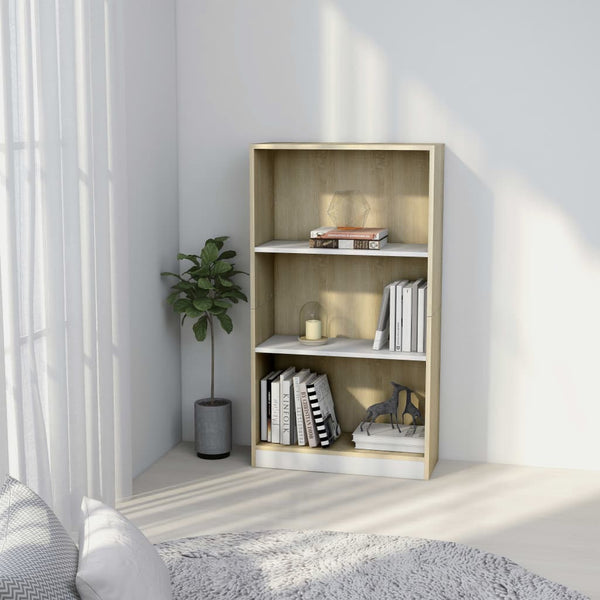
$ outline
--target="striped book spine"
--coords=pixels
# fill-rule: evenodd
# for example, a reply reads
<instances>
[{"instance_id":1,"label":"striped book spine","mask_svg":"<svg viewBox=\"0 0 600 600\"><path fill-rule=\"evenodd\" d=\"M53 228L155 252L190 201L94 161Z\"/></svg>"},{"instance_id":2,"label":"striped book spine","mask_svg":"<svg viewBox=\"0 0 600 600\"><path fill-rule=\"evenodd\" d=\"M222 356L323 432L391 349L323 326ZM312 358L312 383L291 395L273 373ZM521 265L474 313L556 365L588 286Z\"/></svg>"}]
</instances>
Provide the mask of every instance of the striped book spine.
<instances>
[{"instance_id":1,"label":"striped book spine","mask_svg":"<svg viewBox=\"0 0 600 600\"><path fill-rule=\"evenodd\" d=\"M315 382L314 382L307 385L307 391L309 403L311 408L315 423L316 433L322 447L326 447L330 445L330 441L319 402L318 395L315 388Z\"/></svg>"}]
</instances>

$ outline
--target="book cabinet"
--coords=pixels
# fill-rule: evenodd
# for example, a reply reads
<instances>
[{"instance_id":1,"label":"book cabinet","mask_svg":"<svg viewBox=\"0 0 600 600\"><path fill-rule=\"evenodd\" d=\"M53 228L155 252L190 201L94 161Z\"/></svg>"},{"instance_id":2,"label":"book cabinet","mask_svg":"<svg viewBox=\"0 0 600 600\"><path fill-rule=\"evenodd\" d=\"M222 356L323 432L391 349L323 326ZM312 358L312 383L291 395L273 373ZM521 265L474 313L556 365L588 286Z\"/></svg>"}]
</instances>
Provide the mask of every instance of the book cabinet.
<instances>
[{"instance_id":1,"label":"book cabinet","mask_svg":"<svg viewBox=\"0 0 600 600\"><path fill-rule=\"evenodd\" d=\"M442 224L444 153L443 144L316 144L277 143L253 145L250 150L251 338L251 450L253 466L397 477L429 479L438 459ZM260 441L260 381L269 371L292 366L327 373L343 435L329 449L275 444ZM393 380L415 390L425 425L425 445L423 454L356 450L350 435L364 417L367 406L391 397ZM424 278L428 279L426 353L406 353L372 349L383 289L391 280ZM381 250L349 250L309 248L310 229L332 224L326 212L335 191L354 190L361 192L371 208L364 226L389 228L389 243ZM327 311L329 343L321 346L305 346L298 342L298 315L303 304L316 299ZM401 394L398 414L402 413L405 394Z\"/></svg>"}]
</instances>

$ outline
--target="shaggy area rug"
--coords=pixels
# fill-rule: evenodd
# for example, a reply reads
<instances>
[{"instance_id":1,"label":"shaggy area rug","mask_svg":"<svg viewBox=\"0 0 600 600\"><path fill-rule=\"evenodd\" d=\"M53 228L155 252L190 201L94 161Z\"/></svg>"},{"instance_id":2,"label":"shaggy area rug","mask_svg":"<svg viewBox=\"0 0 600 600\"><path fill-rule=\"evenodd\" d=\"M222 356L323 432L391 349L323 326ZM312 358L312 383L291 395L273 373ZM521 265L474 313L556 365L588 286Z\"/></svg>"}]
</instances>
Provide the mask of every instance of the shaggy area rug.
<instances>
[{"instance_id":1,"label":"shaggy area rug","mask_svg":"<svg viewBox=\"0 0 600 600\"><path fill-rule=\"evenodd\" d=\"M158 544L157 549L170 570L175 600L241 600L245 599L262 600L358 600L426 599L439 600L469 599L546 600L586 600L584 596L534 574L505 558L454 543L402 537L317 531L269 531L194 537Z\"/></svg>"}]
</instances>

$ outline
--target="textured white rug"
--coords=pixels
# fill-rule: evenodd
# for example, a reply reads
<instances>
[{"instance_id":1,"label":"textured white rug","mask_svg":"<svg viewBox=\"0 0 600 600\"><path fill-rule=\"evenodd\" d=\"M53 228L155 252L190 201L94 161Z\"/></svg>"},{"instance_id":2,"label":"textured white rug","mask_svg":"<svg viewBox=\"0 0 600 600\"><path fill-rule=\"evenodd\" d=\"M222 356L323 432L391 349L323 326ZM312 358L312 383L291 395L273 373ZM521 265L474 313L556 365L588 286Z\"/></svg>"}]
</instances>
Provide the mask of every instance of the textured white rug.
<instances>
[{"instance_id":1,"label":"textured white rug","mask_svg":"<svg viewBox=\"0 0 600 600\"><path fill-rule=\"evenodd\" d=\"M195 537L163 543L157 546L171 573L175 600L218 600L222 599L287 600L425 599L446 600L462 599L553 600L557 599L584 600L585 596L536 575L505 558L454 543L401 537L316 531L268 531Z\"/></svg>"}]
</instances>

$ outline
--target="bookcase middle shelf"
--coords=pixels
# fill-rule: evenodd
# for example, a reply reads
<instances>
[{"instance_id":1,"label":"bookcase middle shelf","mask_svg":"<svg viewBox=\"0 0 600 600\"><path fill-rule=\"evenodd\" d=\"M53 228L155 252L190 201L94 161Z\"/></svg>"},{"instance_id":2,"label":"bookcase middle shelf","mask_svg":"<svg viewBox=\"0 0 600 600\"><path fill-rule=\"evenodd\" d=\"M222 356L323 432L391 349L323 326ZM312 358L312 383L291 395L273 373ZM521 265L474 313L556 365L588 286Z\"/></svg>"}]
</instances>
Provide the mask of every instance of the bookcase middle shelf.
<instances>
[{"instance_id":1,"label":"bookcase middle shelf","mask_svg":"<svg viewBox=\"0 0 600 600\"><path fill-rule=\"evenodd\" d=\"M295 335L274 335L255 347L256 353L316 356L324 356L354 358L362 358L403 361L426 361L426 353L406 352L398 352L386 350L372 350L373 341L368 339L336 338L330 338L327 344L320 346L309 346L301 344Z\"/></svg>"}]
</instances>

